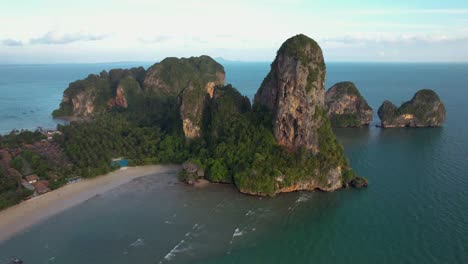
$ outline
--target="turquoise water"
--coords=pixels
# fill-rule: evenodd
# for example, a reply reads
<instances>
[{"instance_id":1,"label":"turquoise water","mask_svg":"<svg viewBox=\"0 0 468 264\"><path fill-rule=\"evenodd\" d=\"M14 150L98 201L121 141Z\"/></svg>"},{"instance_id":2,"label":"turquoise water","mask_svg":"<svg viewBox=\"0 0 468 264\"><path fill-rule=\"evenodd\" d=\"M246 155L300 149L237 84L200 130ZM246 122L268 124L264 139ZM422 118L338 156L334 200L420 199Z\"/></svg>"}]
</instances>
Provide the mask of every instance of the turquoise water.
<instances>
[{"instance_id":1,"label":"turquoise water","mask_svg":"<svg viewBox=\"0 0 468 264\"><path fill-rule=\"evenodd\" d=\"M175 175L167 174L144 177L88 201L48 220L5 242L0 245L0 263L12 256L20 256L28 263L277 263L468 263L468 125L465 121L468 114L466 103L468 96L468 64L376 64L328 63L327 87L338 81L353 80L375 110L384 99L389 99L398 104L410 98L419 88L431 88L437 91L444 102L448 113L446 123L442 128L426 129L379 129L374 127L358 129L341 129L336 131L355 170L370 180L370 187L364 190L347 190L331 193L314 192L285 194L268 200L239 194L232 186L214 185L200 190L178 183ZM268 70L269 63L238 64L230 63L225 65L228 79L245 94L252 96ZM61 89L37 86L44 90L36 93L38 101L60 99ZM69 76L85 75L91 71L82 71ZM2 117L0 126L10 129ZM56 70L48 76L59 76L61 71Z\"/></svg>"}]
</instances>

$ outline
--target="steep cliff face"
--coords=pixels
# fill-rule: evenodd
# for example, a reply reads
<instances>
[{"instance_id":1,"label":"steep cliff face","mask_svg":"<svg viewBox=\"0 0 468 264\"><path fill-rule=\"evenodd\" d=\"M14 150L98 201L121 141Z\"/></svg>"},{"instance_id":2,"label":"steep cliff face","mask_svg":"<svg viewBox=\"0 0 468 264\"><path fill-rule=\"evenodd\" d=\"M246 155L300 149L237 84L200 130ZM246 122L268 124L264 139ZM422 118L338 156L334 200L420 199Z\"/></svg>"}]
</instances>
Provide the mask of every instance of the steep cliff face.
<instances>
[{"instance_id":1,"label":"steep cliff face","mask_svg":"<svg viewBox=\"0 0 468 264\"><path fill-rule=\"evenodd\" d=\"M208 56L203 56L199 57L193 57L186 59L168 58L154 65L148 69L144 83L144 90L155 94L159 96L179 96L181 104L180 107L180 113L182 120L184 133L187 138L195 138L201 136L201 117L206 95L212 95L215 86L224 84L225 76L224 67Z\"/></svg>"},{"instance_id":2,"label":"steep cliff face","mask_svg":"<svg viewBox=\"0 0 468 264\"><path fill-rule=\"evenodd\" d=\"M157 98L177 98L181 119L184 132L187 138L201 137L201 117L206 95L213 96L215 86L224 84L225 75L224 68L210 57L206 56L187 58L168 58L151 66L146 72L143 67L128 69L113 69L108 72L104 71L97 75L91 75L84 79L71 83L65 91L60 107L52 115L56 117L67 116L87 117L113 108L134 109L146 99Z\"/></svg>"},{"instance_id":3,"label":"steep cliff face","mask_svg":"<svg viewBox=\"0 0 468 264\"><path fill-rule=\"evenodd\" d=\"M311 150L316 153L319 151L318 146L318 135L317 130L322 124L321 120L312 118L317 108L324 109L324 97L325 93L324 86L326 70L323 55L321 49L315 41L304 35L298 35L287 40L280 48L269 72L255 96L254 102L254 106L265 107L271 111L274 117L273 122L274 134L276 139L279 144L292 150L296 150L303 146Z\"/></svg>"},{"instance_id":4,"label":"steep cliff face","mask_svg":"<svg viewBox=\"0 0 468 264\"><path fill-rule=\"evenodd\" d=\"M332 131L330 123L325 111L325 91L324 86L326 70L324 60L321 49L316 42L304 35L298 35L287 40L280 48L268 74L255 96L254 109L266 109L271 112L274 137L278 144L283 146L292 152L306 151L311 153L310 159L305 163L310 169L306 174L292 180L287 172L275 178L276 184L276 193L303 190L319 189L325 191L332 191L340 188L354 176L343 154L343 150ZM259 194L247 185L240 187L241 191L254 194ZM255 178L256 171L251 172ZM296 171L296 168L291 168L291 171Z\"/></svg>"},{"instance_id":5,"label":"steep cliff face","mask_svg":"<svg viewBox=\"0 0 468 264\"><path fill-rule=\"evenodd\" d=\"M70 83L69 87L65 90L62 101L58 109L53 112L53 117L67 116L86 117L91 116L96 113L104 111L112 107L118 106L128 108L128 101L126 97L126 93L141 93L140 83L146 71L142 67L125 70L119 69L112 70L109 72L103 71L98 75L89 75L87 78Z\"/></svg>"},{"instance_id":6,"label":"steep cliff face","mask_svg":"<svg viewBox=\"0 0 468 264\"><path fill-rule=\"evenodd\" d=\"M351 82L341 82L334 85L326 92L325 103L327 110L327 114L333 127L356 127L369 125L371 123L373 115L373 111L364 98L359 92L356 86Z\"/></svg>"},{"instance_id":7,"label":"steep cliff face","mask_svg":"<svg viewBox=\"0 0 468 264\"><path fill-rule=\"evenodd\" d=\"M378 115L381 120L380 126L385 128L402 127L437 127L442 125L445 120L446 111L444 105L438 96L434 91L428 89L424 89L417 92L411 100L404 103L398 108L392 103L389 101L385 101L378 110Z\"/></svg>"}]
</instances>

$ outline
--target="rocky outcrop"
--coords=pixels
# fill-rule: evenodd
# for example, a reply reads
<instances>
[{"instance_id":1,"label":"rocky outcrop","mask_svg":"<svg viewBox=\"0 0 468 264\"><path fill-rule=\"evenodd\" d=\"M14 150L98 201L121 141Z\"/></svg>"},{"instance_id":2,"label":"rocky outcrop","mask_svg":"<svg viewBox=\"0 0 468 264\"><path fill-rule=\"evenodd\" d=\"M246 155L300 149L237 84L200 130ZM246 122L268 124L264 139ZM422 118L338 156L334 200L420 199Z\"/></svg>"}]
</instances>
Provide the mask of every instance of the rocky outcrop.
<instances>
[{"instance_id":1,"label":"rocky outcrop","mask_svg":"<svg viewBox=\"0 0 468 264\"><path fill-rule=\"evenodd\" d=\"M371 123L373 115L373 111L364 98L359 92L353 82L341 82L334 85L326 92L325 101L328 116L333 127L355 127L366 126Z\"/></svg>"},{"instance_id":2,"label":"rocky outcrop","mask_svg":"<svg viewBox=\"0 0 468 264\"><path fill-rule=\"evenodd\" d=\"M195 161L189 160L182 164L182 170L180 174L182 180L191 185L195 184L197 181L205 176L205 171L202 165Z\"/></svg>"},{"instance_id":3,"label":"rocky outcrop","mask_svg":"<svg viewBox=\"0 0 468 264\"><path fill-rule=\"evenodd\" d=\"M349 175L350 169L344 157L342 148L337 141L332 131L325 107L325 91L324 86L326 70L322 50L316 42L304 35L298 35L287 40L280 48L268 74L255 96L254 103L254 110L259 111L265 110L271 113L274 136L278 144L283 146L292 152L296 152L305 150L313 153L311 159L316 160L321 165L309 171L309 176L295 180L289 180L287 174L276 179L276 193L303 190L310 190L319 189L325 191L332 191L343 187L343 183L352 179L345 179L345 174ZM248 188L241 188L242 192L260 194ZM256 177L256 172L252 170L252 177Z\"/></svg>"},{"instance_id":4,"label":"rocky outcrop","mask_svg":"<svg viewBox=\"0 0 468 264\"><path fill-rule=\"evenodd\" d=\"M119 106L124 108L128 108L128 101L127 94L140 93L141 91L140 85L144 77L145 71L142 67L125 70L119 69L115 69L108 72L103 71L98 75L91 74L87 78L70 83L68 88L64 92L62 101L58 109L53 112L54 117L70 116L77 117L87 117L92 116L96 113L105 111L112 107Z\"/></svg>"},{"instance_id":5,"label":"rocky outcrop","mask_svg":"<svg viewBox=\"0 0 468 264\"><path fill-rule=\"evenodd\" d=\"M313 40L304 35L298 35L287 40L280 48L274 61L271 66L271 70L264 80L254 99L254 107L265 107L273 113L273 126L275 138L279 144L294 151L303 146L318 154L318 130L322 125L322 120L313 118L317 109L323 109L325 91L324 86L326 70L322 51L318 44Z\"/></svg>"},{"instance_id":6,"label":"rocky outcrop","mask_svg":"<svg viewBox=\"0 0 468 264\"><path fill-rule=\"evenodd\" d=\"M181 104L180 107L180 113L182 121L184 133L187 138L195 138L201 136L201 118L206 96L207 94L211 96L216 85L223 85L225 80L225 74L223 66L218 63L208 56L203 56L199 57L192 57L187 59L167 58L149 68L144 81L144 89L145 91L154 93L159 96L179 96Z\"/></svg>"},{"instance_id":7,"label":"rocky outcrop","mask_svg":"<svg viewBox=\"0 0 468 264\"><path fill-rule=\"evenodd\" d=\"M368 187L368 180L362 177L355 177L354 179L350 181L349 185L354 188L358 188L357 189Z\"/></svg>"},{"instance_id":8,"label":"rocky outcrop","mask_svg":"<svg viewBox=\"0 0 468 264\"><path fill-rule=\"evenodd\" d=\"M417 92L411 100L404 103L398 108L392 103L389 101L385 101L378 110L378 115L381 120L380 126L384 128L407 127L437 127L442 125L445 120L446 111L444 105L434 91L428 89L424 89Z\"/></svg>"},{"instance_id":9,"label":"rocky outcrop","mask_svg":"<svg viewBox=\"0 0 468 264\"><path fill-rule=\"evenodd\" d=\"M63 116L86 117L117 107L125 109L131 109L141 104L143 99L164 98L177 98L178 106L183 130L187 138L201 137L201 118L206 96L213 96L215 85L224 85L225 75L223 66L207 56L186 58L167 58L160 62L153 65L146 71L143 67L128 69L113 69L108 72L104 71L97 75L90 75L85 79L71 83L64 93L63 99L58 110L54 110L53 117Z\"/></svg>"},{"instance_id":10,"label":"rocky outcrop","mask_svg":"<svg viewBox=\"0 0 468 264\"><path fill-rule=\"evenodd\" d=\"M113 108L117 106L124 108L126 108L128 107L128 103L124 93L124 89L122 86L118 86L116 92L116 96L108 101L108 104L109 108Z\"/></svg>"}]
</instances>

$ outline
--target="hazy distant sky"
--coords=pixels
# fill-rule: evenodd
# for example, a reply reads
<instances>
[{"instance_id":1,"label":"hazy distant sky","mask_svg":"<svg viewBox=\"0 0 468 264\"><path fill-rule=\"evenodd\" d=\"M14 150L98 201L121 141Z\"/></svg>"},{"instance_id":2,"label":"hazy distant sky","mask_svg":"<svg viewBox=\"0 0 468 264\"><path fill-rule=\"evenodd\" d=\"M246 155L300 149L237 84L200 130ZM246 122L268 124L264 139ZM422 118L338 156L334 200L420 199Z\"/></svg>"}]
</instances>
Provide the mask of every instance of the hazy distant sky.
<instances>
[{"instance_id":1,"label":"hazy distant sky","mask_svg":"<svg viewBox=\"0 0 468 264\"><path fill-rule=\"evenodd\" d=\"M334 1L328 0L237 0L233 1L213 0L186 1L178 0L10 0L0 0L0 63L110 62L119 61L156 61L169 56L184 57L205 54L215 57L223 57L230 60L255 61L271 61L282 42L289 37L301 32L313 38L322 46L327 61L468 61L468 0L393 0L389 1L359 0Z\"/></svg>"}]
</instances>

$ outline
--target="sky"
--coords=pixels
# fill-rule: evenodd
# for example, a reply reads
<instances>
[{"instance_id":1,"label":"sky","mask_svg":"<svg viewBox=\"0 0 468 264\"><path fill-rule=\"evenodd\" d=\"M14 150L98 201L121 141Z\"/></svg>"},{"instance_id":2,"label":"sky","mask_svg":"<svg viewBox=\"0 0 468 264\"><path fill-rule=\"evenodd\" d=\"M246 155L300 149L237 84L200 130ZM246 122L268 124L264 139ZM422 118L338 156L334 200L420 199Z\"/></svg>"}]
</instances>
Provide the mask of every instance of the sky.
<instances>
[{"instance_id":1,"label":"sky","mask_svg":"<svg viewBox=\"0 0 468 264\"><path fill-rule=\"evenodd\" d=\"M166 57L186 57L204 55L239 61L272 61L281 43L291 36L302 33L316 40L323 49L326 61L425 62L468 62L468 1L448 0L381 0L348 0L344 1L322 0L237 0L233 1L219 0L78 0L0 0L0 64L11 63L81 63L139 61L158 61Z\"/></svg>"}]
</instances>

